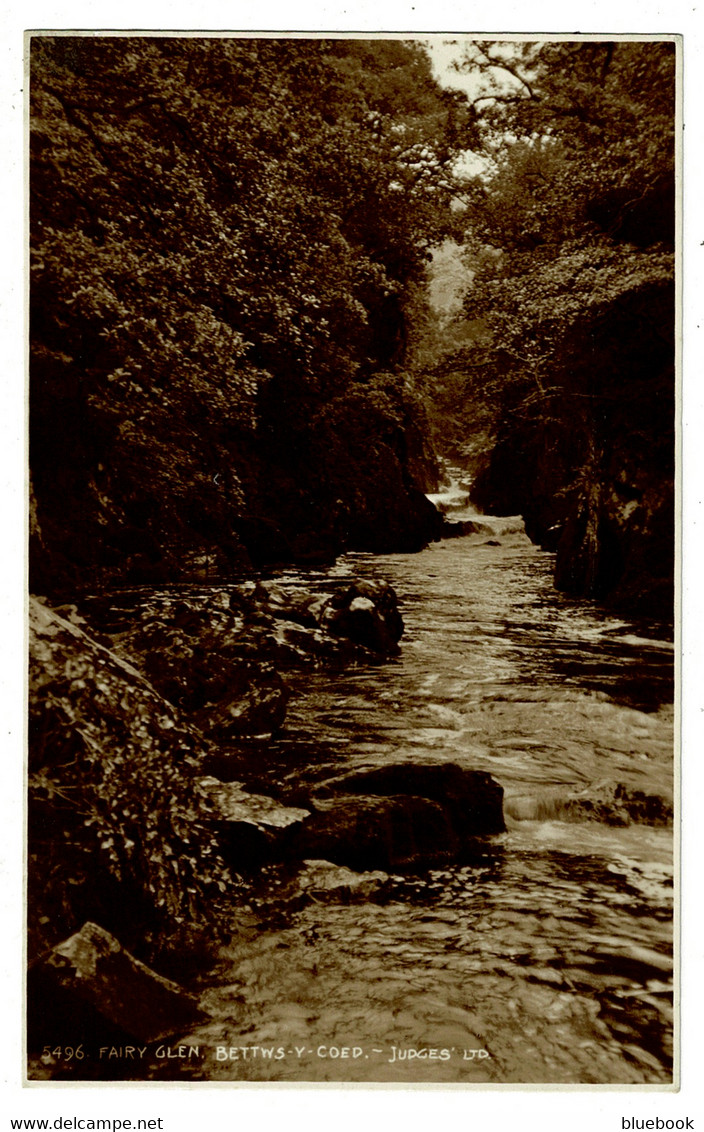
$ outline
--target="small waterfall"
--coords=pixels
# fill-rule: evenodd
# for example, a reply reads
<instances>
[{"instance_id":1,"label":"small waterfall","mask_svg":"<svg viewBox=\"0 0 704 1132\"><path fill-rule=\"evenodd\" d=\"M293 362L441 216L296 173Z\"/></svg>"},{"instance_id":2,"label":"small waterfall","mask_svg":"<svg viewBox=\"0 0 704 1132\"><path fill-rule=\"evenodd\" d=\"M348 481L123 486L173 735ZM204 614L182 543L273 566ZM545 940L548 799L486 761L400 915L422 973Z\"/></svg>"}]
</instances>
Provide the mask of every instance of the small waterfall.
<instances>
[{"instance_id":1,"label":"small waterfall","mask_svg":"<svg viewBox=\"0 0 704 1132\"><path fill-rule=\"evenodd\" d=\"M445 464L444 487L440 492L431 493L426 496L451 524L463 524L466 535L487 535L493 538L498 538L525 534L524 522L521 516L487 516L478 511L471 501L471 477L460 468Z\"/></svg>"}]
</instances>

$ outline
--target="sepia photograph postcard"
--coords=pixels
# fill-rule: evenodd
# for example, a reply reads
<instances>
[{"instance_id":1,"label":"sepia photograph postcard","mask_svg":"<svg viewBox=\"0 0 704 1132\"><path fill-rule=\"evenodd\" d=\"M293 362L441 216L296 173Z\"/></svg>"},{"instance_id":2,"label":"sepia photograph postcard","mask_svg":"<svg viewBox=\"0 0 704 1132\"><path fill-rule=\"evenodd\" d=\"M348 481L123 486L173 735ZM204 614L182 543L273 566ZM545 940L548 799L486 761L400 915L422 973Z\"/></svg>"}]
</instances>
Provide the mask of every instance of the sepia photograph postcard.
<instances>
[{"instance_id":1,"label":"sepia photograph postcard","mask_svg":"<svg viewBox=\"0 0 704 1132\"><path fill-rule=\"evenodd\" d=\"M680 234L683 37L673 33L32 30L25 34L27 162L28 646L24 1082L30 1085L370 1085L674 1090L678 1089L679 629Z\"/></svg>"}]
</instances>

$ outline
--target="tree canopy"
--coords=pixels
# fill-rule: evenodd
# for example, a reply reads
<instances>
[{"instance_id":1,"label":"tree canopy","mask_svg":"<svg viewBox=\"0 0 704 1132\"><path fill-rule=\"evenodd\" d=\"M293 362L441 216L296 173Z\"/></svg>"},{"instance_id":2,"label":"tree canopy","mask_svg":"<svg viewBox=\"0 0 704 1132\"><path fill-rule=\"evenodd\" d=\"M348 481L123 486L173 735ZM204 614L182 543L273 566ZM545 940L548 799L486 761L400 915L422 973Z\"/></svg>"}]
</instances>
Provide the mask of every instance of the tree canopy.
<instances>
[{"instance_id":1,"label":"tree canopy","mask_svg":"<svg viewBox=\"0 0 704 1132\"><path fill-rule=\"evenodd\" d=\"M491 314L501 344L509 348L519 342L538 359L553 349L567 327L627 290L672 278L674 230L674 43L584 41L508 44L477 42L464 65L490 77L495 95L481 95L473 106L479 122L485 166L468 193L470 240L481 270L468 304L473 310Z\"/></svg>"},{"instance_id":2,"label":"tree canopy","mask_svg":"<svg viewBox=\"0 0 704 1132\"><path fill-rule=\"evenodd\" d=\"M65 551L90 563L100 534L108 557L113 540L115 561L125 554L124 532L132 529L133 549L154 557L165 533L193 520L227 527L226 515L245 515L254 503L257 452L268 435L274 451L305 446L301 438L320 409L356 381L403 362L409 313L419 302L427 252L446 223L451 187L447 174L454 154L447 126L453 98L436 87L426 53L414 42L253 38L63 37L34 37L31 58L32 405L33 471L42 536L50 541L62 498L73 500L80 522L66 525Z\"/></svg>"}]
</instances>

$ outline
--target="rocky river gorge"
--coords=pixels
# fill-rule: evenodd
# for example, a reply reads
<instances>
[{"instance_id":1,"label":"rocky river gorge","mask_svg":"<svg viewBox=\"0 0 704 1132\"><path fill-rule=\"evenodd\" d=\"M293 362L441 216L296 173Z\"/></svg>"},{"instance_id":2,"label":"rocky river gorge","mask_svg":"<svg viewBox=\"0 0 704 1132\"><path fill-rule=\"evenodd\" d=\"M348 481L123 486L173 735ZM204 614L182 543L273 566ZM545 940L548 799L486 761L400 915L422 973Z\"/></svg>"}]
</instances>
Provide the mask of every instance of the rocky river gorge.
<instances>
[{"instance_id":1,"label":"rocky river gorge","mask_svg":"<svg viewBox=\"0 0 704 1132\"><path fill-rule=\"evenodd\" d=\"M560 596L552 586L552 556L532 546L519 520L478 516L459 497L450 516L465 532L412 555L348 554L326 569L282 569L261 580L272 602L389 584L396 592L405 627L396 655L335 658L285 673L288 701L284 723L264 738L222 738L204 767L206 787L249 791L290 816L270 819L295 831L278 854L238 835L230 849L257 862L250 900L241 907L238 936L189 982L202 1014L170 1054L153 1058L146 1075L216 1080L653 1084L672 1080L673 750L673 649L661 627L611 617L593 603ZM465 837L452 813L491 782L503 789L503 822ZM121 616L156 597L142 590L115 597ZM188 596L221 600L228 586L190 587ZM145 1076L116 1054L107 1075ZM313 798L318 826L296 820L310 811ZM451 818L439 820L434 794Z\"/></svg>"}]
</instances>

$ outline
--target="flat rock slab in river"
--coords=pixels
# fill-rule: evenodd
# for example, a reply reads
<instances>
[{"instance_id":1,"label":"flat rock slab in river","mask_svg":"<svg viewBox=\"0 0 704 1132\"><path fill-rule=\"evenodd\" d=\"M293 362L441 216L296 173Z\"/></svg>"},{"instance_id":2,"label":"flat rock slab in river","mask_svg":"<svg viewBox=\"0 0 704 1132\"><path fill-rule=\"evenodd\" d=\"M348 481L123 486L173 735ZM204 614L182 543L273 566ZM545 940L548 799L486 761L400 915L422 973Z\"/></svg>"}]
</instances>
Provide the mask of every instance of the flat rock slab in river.
<instances>
[{"instance_id":1,"label":"flat rock slab in river","mask_svg":"<svg viewBox=\"0 0 704 1132\"><path fill-rule=\"evenodd\" d=\"M213 777L204 777L199 779L199 783L211 799L216 815L226 821L245 822L264 830L284 828L308 818L310 813L307 809L285 806L268 796L249 793L241 782L232 782L224 783Z\"/></svg>"},{"instance_id":2,"label":"flat rock slab in river","mask_svg":"<svg viewBox=\"0 0 704 1132\"><path fill-rule=\"evenodd\" d=\"M365 902L381 895L388 889L390 882L389 874L380 870L357 872L325 860L305 860L301 871L295 879L295 888L297 892L318 902L339 901L343 903L358 901Z\"/></svg>"},{"instance_id":3,"label":"flat rock slab in river","mask_svg":"<svg viewBox=\"0 0 704 1132\"><path fill-rule=\"evenodd\" d=\"M215 778L206 777L198 780L201 788L205 791L212 804L212 816L220 849L226 862L239 872L247 872L270 860L278 859L286 854L291 831L310 816L309 811L292 806L284 806L274 799L262 794L250 794L243 787L241 782L222 782Z\"/></svg>"},{"instance_id":4,"label":"flat rock slab in river","mask_svg":"<svg viewBox=\"0 0 704 1132\"><path fill-rule=\"evenodd\" d=\"M209 797L221 852L230 865L239 871L246 871L272 859L280 858L286 853L291 831L311 815L306 809L285 806L268 796L246 792L241 782L224 783L213 777L199 778L199 784Z\"/></svg>"}]
</instances>

